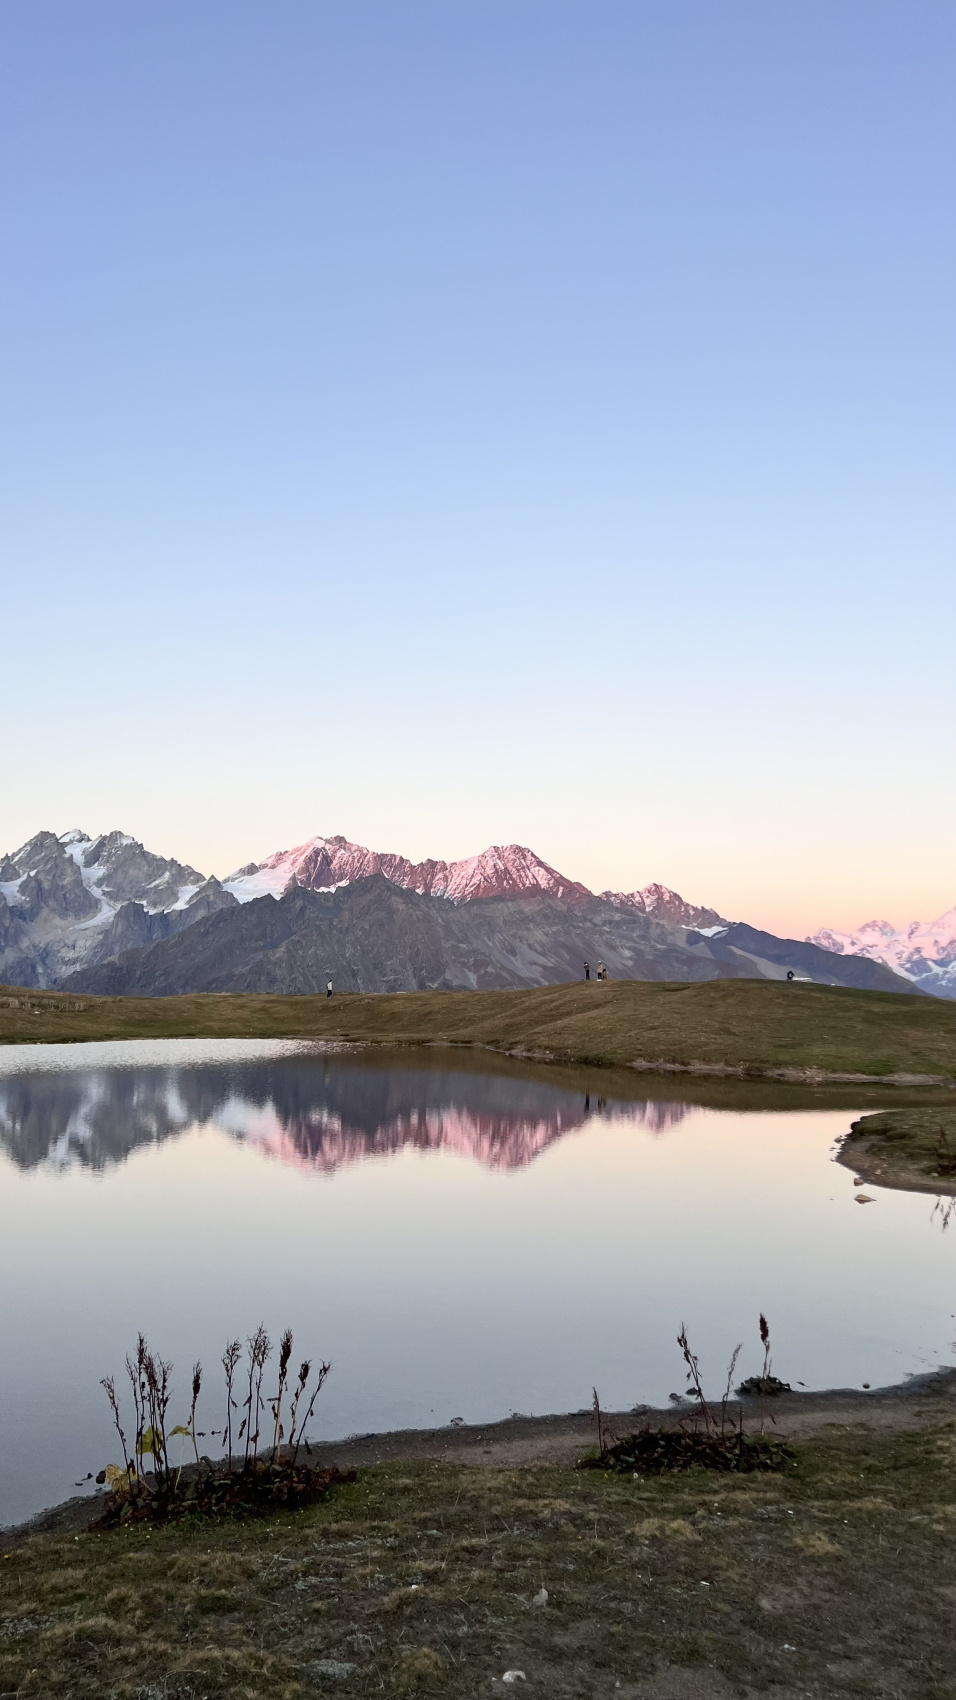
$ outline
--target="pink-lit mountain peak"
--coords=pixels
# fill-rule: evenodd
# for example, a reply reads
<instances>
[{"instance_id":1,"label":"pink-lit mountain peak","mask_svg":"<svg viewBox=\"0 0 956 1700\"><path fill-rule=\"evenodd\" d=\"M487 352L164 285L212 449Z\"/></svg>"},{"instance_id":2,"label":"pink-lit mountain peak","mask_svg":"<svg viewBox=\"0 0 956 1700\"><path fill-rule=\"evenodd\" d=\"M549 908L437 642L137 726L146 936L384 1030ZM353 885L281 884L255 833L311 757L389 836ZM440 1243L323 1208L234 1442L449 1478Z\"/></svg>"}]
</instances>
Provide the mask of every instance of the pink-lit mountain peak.
<instances>
[{"instance_id":1,"label":"pink-lit mountain peak","mask_svg":"<svg viewBox=\"0 0 956 1700\"><path fill-rule=\"evenodd\" d=\"M317 837L305 844L273 855L260 864L251 864L223 883L241 902L265 895L280 896L294 884L313 890L328 890L379 873L391 882L424 895L441 896L455 902L538 891L571 902L591 895L586 887L563 876L526 847L517 845L491 846L479 855L452 862L430 859L416 864L401 855L374 851L339 836Z\"/></svg>"},{"instance_id":2,"label":"pink-lit mountain peak","mask_svg":"<svg viewBox=\"0 0 956 1700\"><path fill-rule=\"evenodd\" d=\"M657 920L684 927L713 928L726 924L718 912L708 907L687 903L678 893L658 883L653 883L629 893L601 892L601 898L619 908L632 908Z\"/></svg>"}]
</instances>

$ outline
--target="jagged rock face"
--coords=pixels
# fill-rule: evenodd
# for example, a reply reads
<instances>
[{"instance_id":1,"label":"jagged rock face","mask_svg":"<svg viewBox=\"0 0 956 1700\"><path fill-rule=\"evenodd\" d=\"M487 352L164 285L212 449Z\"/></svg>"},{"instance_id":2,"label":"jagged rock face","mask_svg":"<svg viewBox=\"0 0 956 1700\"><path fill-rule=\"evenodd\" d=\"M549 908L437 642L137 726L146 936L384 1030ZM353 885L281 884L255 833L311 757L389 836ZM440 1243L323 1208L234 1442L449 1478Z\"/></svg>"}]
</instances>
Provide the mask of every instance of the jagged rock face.
<instances>
[{"instance_id":1,"label":"jagged rock face","mask_svg":"<svg viewBox=\"0 0 956 1700\"><path fill-rule=\"evenodd\" d=\"M827 933L800 944L731 922L659 884L598 898L521 845L496 846L461 862L423 861L370 850L341 837L321 838L243 868L223 883L177 861L156 856L127 834L112 832L94 839L77 829L60 837L44 831L0 863L0 982L45 987L71 982L88 989L153 993L196 990L321 991L330 972L343 989L394 991L432 987L538 986L579 977L585 960L604 961L613 977L684 980L729 975L782 977L788 970L826 983L903 989L905 981L943 996L956 996L956 910L931 927L894 935L886 923L873 923L853 937ZM291 900L322 897L318 909Z\"/></svg>"},{"instance_id":2,"label":"jagged rock face","mask_svg":"<svg viewBox=\"0 0 956 1700\"><path fill-rule=\"evenodd\" d=\"M115 902L130 900L141 903L154 912L170 909L181 900L188 887L194 892L206 882L204 876L188 866L153 854L128 835L115 831L83 844L79 834L67 835L80 851L77 859L84 870L93 872L96 883L105 897Z\"/></svg>"},{"instance_id":3,"label":"jagged rock face","mask_svg":"<svg viewBox=\"0 0 956 1700\"><path fill-rule=\"evenodd\" d=\"M15 884L16 891L10 895L16 902L19 920L28 924L39 919L44 911L49 917L71 921L84 920L96 915L100 906L85 882L78 866L53 833L41 832L14 854L5 858L5 868L15 870L7 883Z\"/></svg>"},{"instance_id":4,"label":"jagged rock face","mask_svg":"<svg viewBox=\"0 0 956 1700\"><path fill-rule=\"evenodd\" d=\"M324 991L328 976L341 991L386 992L433 989L485 989L539 986L580 978L584 961L605 963L612 978L689 981L719 978L786 977L788 943L744 928L740 940L706 937L592 897L570 905L548 895L483 899L459 905L408 891L376 875L330 892L312 892L295 886L279 901L267 897L215 914L173 937L79 973L65 982L65 989L116 995L170 995L191 991L313 994ZM845 960L797 943L794 951L813 955L814 977L832 983L871 985L901 991L907 986L881 966L853 959Z\"/></svg>"},{"instance_id":5,"label":"jagged rock face","mask_svg":"<svg viewBox=\"0 0 956 1700\"><path fill-rule=\"evenodd\" d=\"M43 831L0 863L0 981L49 987L77 968L104 960L119 951L151 944L215 909L236 903L216 880L208 880L190 867L153 855L127 834L112 832L94 840L78 830L59 837Z\"/></svg>"}]
</instances>

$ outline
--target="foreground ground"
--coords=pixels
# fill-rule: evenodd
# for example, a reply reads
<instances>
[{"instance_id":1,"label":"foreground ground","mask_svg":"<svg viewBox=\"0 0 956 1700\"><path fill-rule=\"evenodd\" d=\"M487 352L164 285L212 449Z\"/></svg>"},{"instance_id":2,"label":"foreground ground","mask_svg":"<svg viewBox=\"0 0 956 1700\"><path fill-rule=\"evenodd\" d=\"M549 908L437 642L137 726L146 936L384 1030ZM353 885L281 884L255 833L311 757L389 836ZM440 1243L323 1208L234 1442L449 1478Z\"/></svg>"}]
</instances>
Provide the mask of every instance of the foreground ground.
<instances>
[{"instance_id":1,"label":"foreground ground","mask_svg":"<svg viewBox=\"0 0 956 1700\"><path fill-rule=\"evenodd\" d=\"M586 1419L543 1419L426 1436L373 1437L334 1450L360 1466L358 1482L323 1507L252 1523L8 1536L0 1563L0 1695L129 1700L254 1700L316 1693L548 1696L550 1700L728 1700L735 1695L885 1696L897 1700L956 1693L956 1477L956 1376L914 1394L791 1399L779 1410L779 1430L793 1435L800 1463L783 1475L627 1480L570 1468L591 1437Z\"/></svg>"},{"instance_id":2,"label":"foreground ground","mask_svg":"<svg viewBox=\"0 0 956 1700\"><path fill-rule=\"evenodd\" d=\"M346 995L326 998L212 994L158 999L65 997L59 994L0 988L0 1043L182 1036L314 1037L387 1044L463 1043L553 1061L797 1080L858 1078L956 1082L956 1001L783 982L734 980L689 984L670 982L581 983L519 991Z\"/></svg>"}]
</instances>

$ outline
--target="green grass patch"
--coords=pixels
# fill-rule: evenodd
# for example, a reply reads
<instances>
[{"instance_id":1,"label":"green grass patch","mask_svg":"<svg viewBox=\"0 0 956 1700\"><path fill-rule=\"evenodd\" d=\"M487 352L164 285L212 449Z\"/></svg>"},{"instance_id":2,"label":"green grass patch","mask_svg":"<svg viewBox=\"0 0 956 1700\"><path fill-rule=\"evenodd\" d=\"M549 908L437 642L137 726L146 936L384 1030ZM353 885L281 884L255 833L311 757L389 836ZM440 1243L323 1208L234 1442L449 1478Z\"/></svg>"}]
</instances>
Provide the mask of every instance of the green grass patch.
<instances>
[{"instance_id":1,"label":"green grass patch","mask_svg":"<svg viewBox=\"0 0 956 1700\"><path fill-rule=\"evenodd\" d=\"M690 984L667 982L580 983L518 991L343 995L332 998L213 994L156 999L63 997L55 993L0 990L0 1042L101 1040L149 1037L309 1037L392 1045L459 1044L594 1066L724 1067L757 1077L767 1070L876 1076L906 1074L956 1080L956 1002L907 995L781 982L730 980Z\"/></svg>"}]
</instances>

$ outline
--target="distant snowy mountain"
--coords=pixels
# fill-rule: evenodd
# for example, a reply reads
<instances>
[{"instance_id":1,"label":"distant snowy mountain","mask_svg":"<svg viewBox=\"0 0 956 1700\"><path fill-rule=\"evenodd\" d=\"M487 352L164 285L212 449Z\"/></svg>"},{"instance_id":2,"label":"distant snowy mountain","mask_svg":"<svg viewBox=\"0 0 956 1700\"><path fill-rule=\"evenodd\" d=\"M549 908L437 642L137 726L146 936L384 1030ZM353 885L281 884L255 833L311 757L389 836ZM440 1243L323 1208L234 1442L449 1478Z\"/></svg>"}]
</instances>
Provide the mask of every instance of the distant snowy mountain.
<instances>
[{"instance_id":1,"label":"distant snowy mountain","mask_svg":"<svg viewBox=\"0 0 956 1700\"><path fill-rule=\"evenodd\" d=\"M224 892L219 881L178 862L153 855L131 836L117 831L93 839L77 829L59 836L43 831L13 853L0 858L0 982L41 986L53 986L69 972L105 961L121 951L155 942L221 907L233 905L236 900Z\"/></svg>"},{"instance_id":2,"label":"distant snowy mountain","mask_svg":"<svg viewBox=\"0 0 956 1700\"><path fill-rule=\"evenodd\" d=\"M937 996L956 998L956 906L932 923L913 922L899 931L881 919L870 921L850 935L823 928L807 941L834 953L859 956L880 962Z\"/></svg>"},{"instance_id":3,"label":"distant snowy mountain","mask_svg":"<svg viewBox=\"0 0 956 1700\"><path fill-rule=\"evenodd\" d=\"M585 886L564 877L528 849L519 845L493 846L476 856L450 863L431 859L417 864L400 855L373 851L340 837L316 837L295 849L276 853L259 864L249 864L224 881L224 888L243 903L267 894L278 898L295 884L315 892L332 890L379 873L392 883L424 895L443 897L457 903L524 892L542 892L569 902L592 895Z\"/></svg>"}]
</instances>

